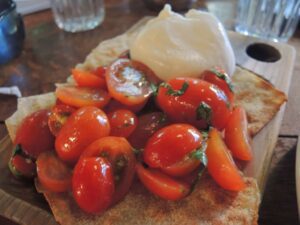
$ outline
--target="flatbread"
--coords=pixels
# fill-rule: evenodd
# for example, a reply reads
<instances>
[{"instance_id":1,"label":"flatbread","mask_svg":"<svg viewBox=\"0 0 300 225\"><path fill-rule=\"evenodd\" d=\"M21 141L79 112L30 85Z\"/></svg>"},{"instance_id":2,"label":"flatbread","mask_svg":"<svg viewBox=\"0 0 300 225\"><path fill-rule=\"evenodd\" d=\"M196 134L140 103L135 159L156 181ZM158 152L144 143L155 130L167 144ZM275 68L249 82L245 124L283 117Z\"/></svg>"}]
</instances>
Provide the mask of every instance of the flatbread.
<instances>
[{"instance_id":1,"label":"flatbread","mask_svg":"<svg viewBox=\"0 0 300 225\"><path fill-rule=\"evenodd\" d=\"M248 125L248 129L251 136L255 136L276 114L279 110L281 106L287 99L286 95L281 91L275 88L272 84L261 77L247 70L237 67L235 72L232 78L235 92L236 96L236 100L237 104L241 105L246 111L249 124Z\"/></svg>"},{"instance_id":2,"label":"flatbread","mask_svg":"<svg viewBox=\"0 0 300 225\"><path fill-rule=\"evenodd\" d=\"M254 178L245 178L247 188L237 193L228 191L221 188L213 181L211 177L205 174L200 180L192 193L184 199L179 201L168 201L160 199L147 191L140 182L135 182L129 193L126 195L125 199L105 212L101 215L95 216L87 215L80 210L69 193L56 193L44 192L44 195L49 203L55 218L58 222L64 225L122 225L126 224L135 225L171 225L191 225L195 224L202 225L253 225L257 224L258 214L258 209L260 201L259 189Z\"/></svg>"}]
</instances>

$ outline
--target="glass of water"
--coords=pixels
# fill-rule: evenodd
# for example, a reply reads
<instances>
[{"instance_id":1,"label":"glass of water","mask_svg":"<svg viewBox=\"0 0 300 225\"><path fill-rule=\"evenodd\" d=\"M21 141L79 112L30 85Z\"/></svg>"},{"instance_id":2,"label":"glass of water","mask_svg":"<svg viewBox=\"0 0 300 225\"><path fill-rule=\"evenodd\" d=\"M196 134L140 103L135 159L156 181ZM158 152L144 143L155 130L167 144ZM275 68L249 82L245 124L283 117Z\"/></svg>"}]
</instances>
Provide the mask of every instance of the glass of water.
<instances>
[{"instance_id":1,"label":"glass of water","mask_svg":"<svg viewBox=\"0 0 300 225\"><path fill-rule=\"evenodd\" d=\"M269 40L286 42L293 34L297 26L299 19L300 0L239 0L238 7L237 17L235 29L238 32L248 35L254 36L265 39L269 39Z\"/></svg>"},{"instance_id":2,"label":"glass of water","mask_svg":"<svg viewBox=\"0 0 300 225\"><path fill-rule=\"evenodd\" d=\"M74 32L85 31L93 29L102 23L104 19L105 13L104 0L51 0L51 5L54 16L55 21L58 27L66 31L70 32Z\"/></svg>"}]
</instances>

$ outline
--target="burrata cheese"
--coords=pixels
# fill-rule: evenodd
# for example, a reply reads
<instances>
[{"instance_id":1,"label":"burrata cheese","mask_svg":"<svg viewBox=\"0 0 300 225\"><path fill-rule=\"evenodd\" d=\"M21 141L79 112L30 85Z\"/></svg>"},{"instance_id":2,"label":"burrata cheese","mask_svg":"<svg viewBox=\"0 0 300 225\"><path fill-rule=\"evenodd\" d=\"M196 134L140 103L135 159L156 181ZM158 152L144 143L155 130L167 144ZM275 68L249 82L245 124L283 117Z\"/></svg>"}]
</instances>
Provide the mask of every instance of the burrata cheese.
<instances>
[{"instance_id":1,"label":"burrata cheese","mask_svg":"<svg viewBox=\"0 0 300 225\"><path fill-rule=\"evenodd\" d=\"M231 76L235 69L235 60L234 53L223 26L216 17L209 13L192 9L183 16L172 11L170 6L167 4L157 17L149 21L130 42L130 54L132 59L139 61L145 64L153 70L159 78L166 81L173 78L182 76L189 77L199 77L203 71L215 67L221 67Z\"/></svg>"}]
</instances>

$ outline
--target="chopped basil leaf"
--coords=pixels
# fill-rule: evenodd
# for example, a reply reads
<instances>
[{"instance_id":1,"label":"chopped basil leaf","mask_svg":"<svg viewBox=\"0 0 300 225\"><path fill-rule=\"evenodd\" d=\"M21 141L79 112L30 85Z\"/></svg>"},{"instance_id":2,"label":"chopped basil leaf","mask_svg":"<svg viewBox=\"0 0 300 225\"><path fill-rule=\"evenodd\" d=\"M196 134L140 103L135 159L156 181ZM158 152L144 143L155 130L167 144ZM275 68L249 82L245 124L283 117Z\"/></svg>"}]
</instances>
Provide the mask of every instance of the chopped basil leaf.
<instances>
[{"instance_id":1,"label":"chopped basil leaf","mask_svg":"<svg viewBox=\"0 0 300 225\"><path fill-rule=\"evenodd\" d=\"M208 131L201 131L202 136L205 141L208 137Z\"/></svg>"},{"instance_id":2,"label":"chopped basil leaf","mask_svg":"<svg viewBox=\"0 0 300 225\"><path fill-rule=\"evenodd\" d=\"M206 149L207 146L205 142L203 142L200 148L197 149L190 154L190 157L193 158L199 159L205 167L207 166L207 162Z\"/></svg>"},{"instance_id":3,"label":"chopped basil leaf","mask_svg":"<svg viewBox=\"0 0 300 225\"><path fill-rule=\"evenodd\" d=\"M211 70L215 75L216 73L217 78L218 76L219 78L224 80L228 86L230 91L233 92L234 92L233 89L234 89L232 84L231 82L225 74L220 72L216 69L211 69Z\"/></svg>"},{"instance_id":4,"label":"chopped basil leaf","mask_svg":"<svg viewBox=\"0 0 300 225\"><path fill-rule=\"evenodd\" d=\"M209 124L211 123L212 111L210 106L204 102L201 102L199 106L197 107L196 112L196 119L199 120L204 120Z\"/></svg>"},{"instance_id":5,"label":"chopped basil leaf","mask_svg":"<svg viewBox=\"0 0 300 225\"><path fill-rule=\"evenodd\" d=\"M167 88L167 93L165 94L175 96L180 96L184 94L189 86L189 85L185 80L180 90L175 90L167 83L163 83L165 82L161 83L160 87L161 86Z\"/></svg>"},{"instance_id":6,"label":"chopped basil leaf","mask_svg":"<svg viewBox=\"0 0 300 225\"><path fill-rule=\"evenodd\" d=\"M154 97L155 96L157 96L158 92L158 85L155 84L151 82L150 85L151 90L152 89Z\"/></svg>"}]
</instances>

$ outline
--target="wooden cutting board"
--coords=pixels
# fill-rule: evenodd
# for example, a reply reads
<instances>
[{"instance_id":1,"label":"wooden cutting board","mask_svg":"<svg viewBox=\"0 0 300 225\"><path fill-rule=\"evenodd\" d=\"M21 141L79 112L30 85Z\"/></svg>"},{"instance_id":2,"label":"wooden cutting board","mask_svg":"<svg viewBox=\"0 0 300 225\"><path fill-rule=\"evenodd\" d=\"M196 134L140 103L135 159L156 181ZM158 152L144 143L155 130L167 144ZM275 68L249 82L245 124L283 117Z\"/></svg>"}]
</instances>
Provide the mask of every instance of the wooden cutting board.
<instances>
[{"instance_id":1,"label":"wooden cutting board","mask_svg":"<svg viewBox=\"0 0 300 225\"><path fill-rule=\"evenodd\" d=\"M235 52L237 64L262 76L271 82L275 87L288 94L293 68L295 57L295 50L288 44L268 42L255 38L243 36L233 32L229 32L229 36ZM45 224L45 220L49 225L56 224L47 204L43 198L35 191L32 185L25 184L12 178L7 168L7 164L12 146L12 144L7 136L0 143L0 169L1 173L0 180L0 214L17 222L23 224ZM266 179L268 175L268 170L275 145L284 113L285 105L283 105L280 110L270 123L259 132L255 137L253 142L254 156L254 160L247 164L244 171L246 175L257 178L261 190L263 191ZM280 59L275 62L264 62L251 58L246 52L247 48L256 43L263 43L276 49L280 55ZM259 45L256 49L253 45L254 53L260 56L259 52L261 48L266 49L269 54L265 59L270 59L274 53L269 47ZM144 18L132 27L128 32L132 32L142 26L150 18Z\"/></svg>"}]
</instances>

